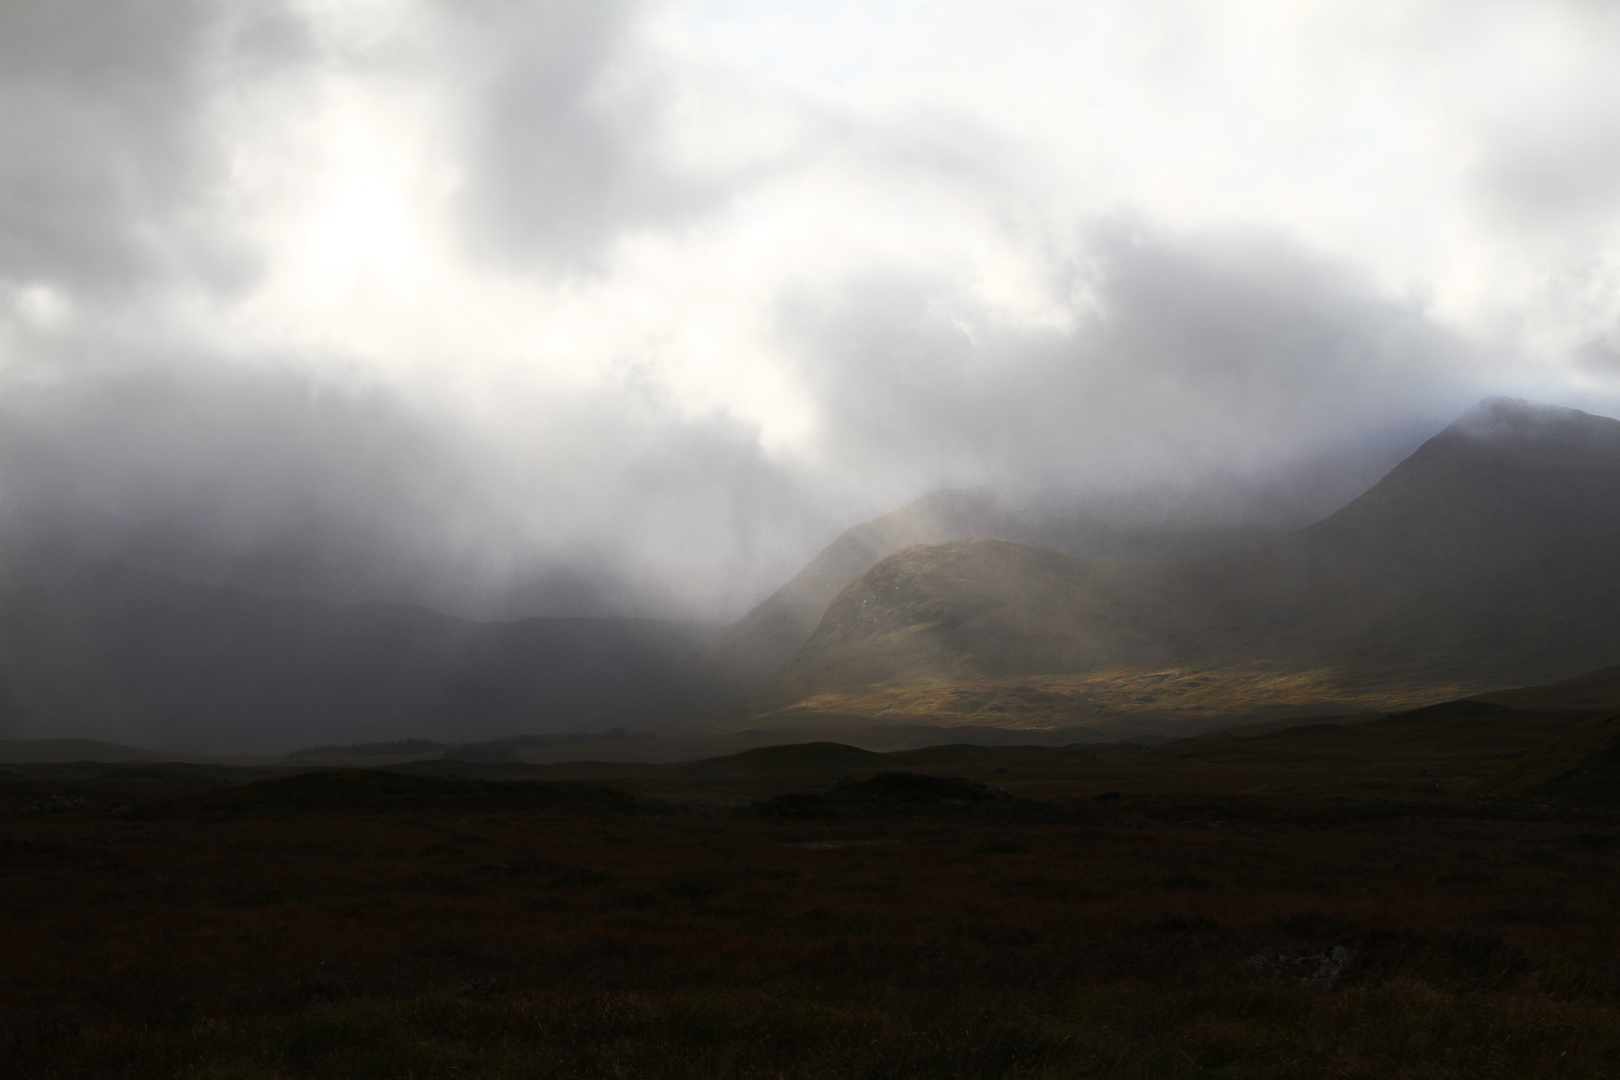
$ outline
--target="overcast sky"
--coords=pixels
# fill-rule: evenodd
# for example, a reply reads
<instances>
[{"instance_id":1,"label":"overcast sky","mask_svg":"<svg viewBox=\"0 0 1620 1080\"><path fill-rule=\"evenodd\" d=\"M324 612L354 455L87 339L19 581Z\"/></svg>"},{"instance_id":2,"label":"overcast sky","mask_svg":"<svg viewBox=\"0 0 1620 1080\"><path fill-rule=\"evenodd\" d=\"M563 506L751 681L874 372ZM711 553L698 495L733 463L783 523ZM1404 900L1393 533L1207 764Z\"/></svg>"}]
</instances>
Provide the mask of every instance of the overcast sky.
<instances>
[{"instance_id":1,"label":"overcast sky","mask_svg":"<svg viewBox=\"0 0 1620 1080\"><path fill-rule=\"evenodd\" d=\"M1493 392L1620 412L1620 5L1592 2L1155 2L551 2L4 0L0 4L0 520L10 531L59 534L264 587L336 596L417 599L464 611L628 611L733 618L844 528L945 484L1081 499L1127 490L1270 482L1344 455L1378 459Z\"/></svg>"}]
</instances>

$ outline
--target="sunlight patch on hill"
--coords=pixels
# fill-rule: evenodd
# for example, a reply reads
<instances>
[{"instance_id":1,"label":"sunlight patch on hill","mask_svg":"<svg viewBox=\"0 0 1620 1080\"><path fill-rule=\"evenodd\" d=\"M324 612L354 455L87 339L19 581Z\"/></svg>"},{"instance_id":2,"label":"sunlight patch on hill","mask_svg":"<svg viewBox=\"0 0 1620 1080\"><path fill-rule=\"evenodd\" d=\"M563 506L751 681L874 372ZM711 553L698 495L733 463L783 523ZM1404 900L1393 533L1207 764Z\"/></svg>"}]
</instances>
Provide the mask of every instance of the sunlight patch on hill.
<instances>
[{"instance_id":1,"label":"sunlight patch on hill","mask_svg":"<svg viewBox=\"0 0 1620 1080\"><path fill-rule=\"evenodd\" d=\"M1364 679L1343 670L1284 671L1266 663L1226 668L1186 668L1151 671L1119 671L1079 676L1031 676L1019 679L898 683L809 695L785 707L750 716L750 723L790 726L821 714L859 717L877 723L987 726L1031 730L1080 725L1106 732L1145 727L1172 727L1191 731L1233 722L1233 718L1294 712L1300 715L1391 711L1469 695L1485 689L1479 686L1410 684Z\"/></svg>"}]
</instances>

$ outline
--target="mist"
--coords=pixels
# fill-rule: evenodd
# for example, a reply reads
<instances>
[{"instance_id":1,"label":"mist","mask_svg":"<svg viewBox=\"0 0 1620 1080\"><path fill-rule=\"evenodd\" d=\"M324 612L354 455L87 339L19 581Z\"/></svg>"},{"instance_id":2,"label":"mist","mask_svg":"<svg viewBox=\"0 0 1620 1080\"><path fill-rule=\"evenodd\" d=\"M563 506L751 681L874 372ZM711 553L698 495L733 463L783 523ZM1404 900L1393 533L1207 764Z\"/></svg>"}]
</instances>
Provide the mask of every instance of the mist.
<instances>
[{"instance_id":1,"label":"mist","mask_svg":"<svg viewBox=\"0 0 1620 1080\"><path fill-rule=\"evenodd\" d=\"M378 3L360 4L0 4L0 532L7 538L261 592L334 600L411 602L474 618L623 614L729 621L754 605L843 530L939 488L981 488L1029 512L1283 532L1330 513L1478 398L1502 392L1616 415L1620 405L1620 204L1614 197L1615 16L1599 5L1111 4L873 10L861 5Z\"/></svg>"}]
</instances>

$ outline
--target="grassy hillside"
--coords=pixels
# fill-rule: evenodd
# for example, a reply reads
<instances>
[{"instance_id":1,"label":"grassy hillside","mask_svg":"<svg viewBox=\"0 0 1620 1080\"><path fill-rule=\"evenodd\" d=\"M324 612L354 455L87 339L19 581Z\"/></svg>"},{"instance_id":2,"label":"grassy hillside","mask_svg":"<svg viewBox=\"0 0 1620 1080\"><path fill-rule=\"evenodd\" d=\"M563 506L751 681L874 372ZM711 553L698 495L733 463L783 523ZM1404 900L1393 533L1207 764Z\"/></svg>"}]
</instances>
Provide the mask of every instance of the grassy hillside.
<instances>
[{"instance_id":1,"label":"grassy hillside","mask_svg":"<svg viewBox=\"0 0 1620 1080\"><path fill-rule=\"evenodd\" d=\"M1476 792L1485 796L1605 805L1620 805L1620 712L1612 712L1581 725L1549 745L1538 750L1478 786Z\"/></svg>"},{"instance_id":2,"label":"grassy hillside","mask_svg":"<svg viewBox=\"0 0 1620 1080\"><path fill-rule=\"evenodd\" d=\"M1609 666L1550 684L1509 689L1480 695L1478 700L1530 711L1550 711L1572 709L1603 709L1620 707L1620 666Z\"/></svg>"},{"instance_id":3,"label":"grassy hillside","mask_svg":"<svg viewBox=\"0 0 1620 1080\"><path fill-rule=\"evenodd\" d=\"M1296 513L1256 497L1253 492L1197 493L1180 500L1116 497L1112 503L1077 510L1038 505L1013 508L983 491L939 491L923 496L895 512L848 529L792 579L737 622L719 632L700 658L699 670L706 680L733 689L748 688L777 673L809 639L834 599L846 586L886 557L913 545L970 539L1001 539L1078 556L1158 561L1177 561L1245 548L1287 531Z\"/></svg>"},{"instance_id":4,"label":"grassy hillside","mask_svg":"<svg viewBox=\"0 0 1620 1080\"><path fill-rule=\"evenodd\" d=\"M804 645L834 598L851 582L885 557L906 547L995 532L1002 525L988 496L945 491L925 496L893 513L846 530L798 574L736 623L721 630L700 656L697 669L705 680L726 687L745 687L773 674Z\"/></svg>"},{"instance_id":5,"label":"grassy hillside","mask_svg":"<svg viewBox=\"0 0 1620 1080\"><path fill-rule=\"evenodd\" d=\"M1301 683L1300 708L1400 696L1410 705L1467 692L1559 678L1613 663L1620 651L1620 422L1572 411L1497 400L1484 404L1431 440L1364 495L1319 524L1238 554L1171 564L1076 558L1003 541L968 541L914 547L886 558L839 594L806 646L748 706L758 715L842 694L847 708L867 709L881 688L1062 676L1107 679L1153 674L1185 684L1200 680L1214 699L1225 681L1260 668Z\"/></svg>"}]
</instances>

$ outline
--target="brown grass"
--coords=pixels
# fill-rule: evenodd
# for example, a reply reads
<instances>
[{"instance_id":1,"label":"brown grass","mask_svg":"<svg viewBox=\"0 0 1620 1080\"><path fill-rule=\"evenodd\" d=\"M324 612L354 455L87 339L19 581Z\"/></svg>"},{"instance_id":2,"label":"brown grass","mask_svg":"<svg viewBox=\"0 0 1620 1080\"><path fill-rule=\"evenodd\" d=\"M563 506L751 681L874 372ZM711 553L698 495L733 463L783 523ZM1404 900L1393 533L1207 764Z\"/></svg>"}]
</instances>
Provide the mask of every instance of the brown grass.
<instances>
[{"instance_id":1,"label":"brown grass","mask_svg":"<svg viewBox=\"0 0 1620 1080\"><path fill-rule=\"evenodd\" d=\"M789 705L735 717L732 725L792 729L812 725L819 718L836 717L844 723L954 726L965 725L1020 729L1083 727L1109 737L1129 737L1149 730L1187 734L1253 719L1314 714L1394 711L1464 697L1488 688L1482 685L1416 683L1397 680L1370 680L1356 672L1337 669L1286 670L1267 663L1233 666L1102 672L1085 675L1036 675L1012 679L917 680L856 689L819 692Z\"/></svg>"},{"instance_id":2,"label":"brown grass","mask_svg":"<svg viewBox=\"0 0 1620 1080\"><path fill-rule=\"evenodd\" d=\"M815 766L793 767L793 752L626 784L641 801L599 797L586 788L486 801L451 786L413 804L380 806L132 785L34 781L0 788L0 1073L8 1077L654 1077L1593 1077L1620 1071L1620 894L1614 877L1620 822L1599 812L1477 806L1446 793L1465 777L1413 778L1413 756L1363 772L1397 786L1368 791L1304 790L1311 754L1285 768L1264 748L1310 735L1252 740L1247 761L1025 750L919 751L908 767L952 776L967 770L1033 798L917 807L821 820L768 820L746 810L748 800L822 785ZM1354 954L1334 986L1301 986L1319 956L1339 946Z\"/></svg>"}]
</instances>

